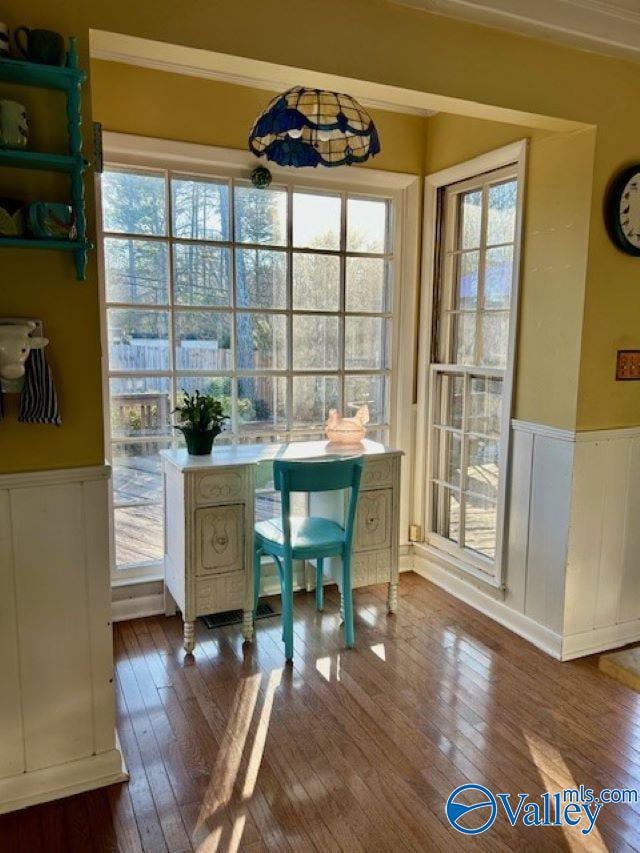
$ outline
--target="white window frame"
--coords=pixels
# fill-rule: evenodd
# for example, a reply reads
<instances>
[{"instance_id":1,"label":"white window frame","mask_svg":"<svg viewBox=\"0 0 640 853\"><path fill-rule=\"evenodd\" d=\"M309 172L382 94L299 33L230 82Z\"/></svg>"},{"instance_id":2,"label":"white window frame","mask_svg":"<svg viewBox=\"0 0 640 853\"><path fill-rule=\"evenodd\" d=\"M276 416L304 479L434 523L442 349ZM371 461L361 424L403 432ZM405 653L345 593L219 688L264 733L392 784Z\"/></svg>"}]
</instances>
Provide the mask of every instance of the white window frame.
<instances>
[{"instance_id":1,"label":"white window frame","mask_svg":"<svg viewBox=\"0 0 640 853\"><path fill-rule=\"evenodd\" d=\"M521 269L524 200L526 191L527 140L522 140L425 177L421 303L419 343L418 393L416 443L416 478L413 499L414 518L419 519L425 533L424 542L414 545L418 552L428 558L433 557L495 588L504 589L505 537L507 514L507 486L509 479L509 457L515 369ZM434 373L443 368L454 368L468 380L468 373L478 373L477 368L460 365L439 365L434 357L435 306L434 293L438 278L438 267L441 250L440 240L442 225L441 203L445 188L511 166L518 183L512 292L506 369L497 371L503 380L499 466L500 474L497 508L496 557L493 561L452 546L450 541L432 532L433 511L431 485L433 458L431 429L435 400ZM483 367L479 373L489 375L491 370Z\"/></svg>"},{"instance_id":2,"label":"white window frame","mask_svg":"<svg viewBox=\"0 0 640 853\"><path fill-rule=\"evenodd\" d=\"M420 179L417 175L360 168L340 167L328 169L287 169L268 164L275 183L319 191L348 193L361 196L387 197L391 200L394 213L391 225L394 251L394 271L390 320L391 327L390 370L359 371L364 374L387 373L389 408L389 444L408 448L406 438L411 432L411 410L415 348L399 346L409 333L413 338L417 301L419 252ZM247 179L255 166L261 164L253 155L244 151L109 132L103 134L103 149L105 168L154 169L205 177L224 176ZM110 443L108 361L101 196L99 176L96 181L97 226L98 230L105 444L110 462ZM162 562L153 561L117 570L115 562L113 491L110 487L110 541L112 585L157 579L163 576ZM405 519L409 516L409 490L404 488L403 505ZM293 371L297 375L309 375L309 371ZM300 432L314 432L313 427Z\"/></svg>"}]
</instances>

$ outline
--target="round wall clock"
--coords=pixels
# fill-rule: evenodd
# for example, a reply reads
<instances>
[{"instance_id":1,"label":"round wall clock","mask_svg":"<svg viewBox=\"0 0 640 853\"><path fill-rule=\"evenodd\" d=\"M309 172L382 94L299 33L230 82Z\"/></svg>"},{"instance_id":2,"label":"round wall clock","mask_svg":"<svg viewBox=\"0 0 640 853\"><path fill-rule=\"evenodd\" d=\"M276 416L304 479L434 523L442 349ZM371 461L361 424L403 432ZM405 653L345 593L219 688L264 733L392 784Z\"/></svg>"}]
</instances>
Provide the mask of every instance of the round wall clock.
<instances>
[{"instance_id":1,"label":"round wall clock","mask_svg":"<svg viewBox=\"0 0 640 853\"><path fill-rule=\"evenodd\" d=\"M635 256L640 256L640 163L627 168L616 177L610 189L605 210L606 223L612 240L622 251Z\"/></svg>"}]
</instances>

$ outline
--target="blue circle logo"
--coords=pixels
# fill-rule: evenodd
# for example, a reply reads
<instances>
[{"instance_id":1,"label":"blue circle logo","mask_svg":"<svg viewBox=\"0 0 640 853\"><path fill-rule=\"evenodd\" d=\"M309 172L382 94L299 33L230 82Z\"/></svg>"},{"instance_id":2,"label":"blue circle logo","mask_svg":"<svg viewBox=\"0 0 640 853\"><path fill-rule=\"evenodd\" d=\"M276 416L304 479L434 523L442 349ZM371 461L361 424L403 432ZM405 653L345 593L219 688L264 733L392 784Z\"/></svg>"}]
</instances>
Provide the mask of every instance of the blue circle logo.
<instances>
[{"instance_id":1,"label":"blue circle logo","mask_svg":"<svg viewBox=\"0 0 640 853\"><path fill-rule=\"evenodd\" d=\"M486 788L480 785L469 783L457 787L449 796L446 803L445 810L448 821L455 830L466 835L475 835L483 832L490 828L496 819L497 811L497 803L493 794ZM486 810L479 813L483 815L487 812L486 818L482 824L471 828L464 826L464 817L470 813L475 813L479 810ZM464 792L468 792L463 802L461 796ZM478 800L469 804L469 792L471 796L471 800Z\"/></svg>"}]
</instances>

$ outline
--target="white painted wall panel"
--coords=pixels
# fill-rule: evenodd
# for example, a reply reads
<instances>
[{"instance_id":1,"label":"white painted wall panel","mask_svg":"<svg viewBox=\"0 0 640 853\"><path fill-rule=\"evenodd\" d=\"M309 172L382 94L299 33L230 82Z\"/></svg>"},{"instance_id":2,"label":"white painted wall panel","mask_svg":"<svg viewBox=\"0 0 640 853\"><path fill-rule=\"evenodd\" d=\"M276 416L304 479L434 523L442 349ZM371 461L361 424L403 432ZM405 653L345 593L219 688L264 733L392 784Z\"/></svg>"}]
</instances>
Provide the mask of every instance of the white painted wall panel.
<instances>
[{"instance_id":1,"label":"white painted wall panel","mask_svg":"<svg viewBox=\"0 0 640 853\"><path fill-rule=\"evenodd\" d=\"M508 522L505 585L505 604L523 614L525 606L529 537L529 522L534 436L531 432L514 431L512 435L511 448L511 470L510 485L507 493L508 509L507 516Z\"/></svg>"},{"instance_id":2,"label":"white painted wall panel","mask_svg":"<svg viewBox=\"0 0 640 853\"><path fill-rule=\"evenodd\" d=\"M640 618L640 436L634 436L630 441L629 463L627 487L626 515L625 536L623 548L622 567L622 575L620 585L620 591L618 623Z\"/></svg>"}]
</instances>

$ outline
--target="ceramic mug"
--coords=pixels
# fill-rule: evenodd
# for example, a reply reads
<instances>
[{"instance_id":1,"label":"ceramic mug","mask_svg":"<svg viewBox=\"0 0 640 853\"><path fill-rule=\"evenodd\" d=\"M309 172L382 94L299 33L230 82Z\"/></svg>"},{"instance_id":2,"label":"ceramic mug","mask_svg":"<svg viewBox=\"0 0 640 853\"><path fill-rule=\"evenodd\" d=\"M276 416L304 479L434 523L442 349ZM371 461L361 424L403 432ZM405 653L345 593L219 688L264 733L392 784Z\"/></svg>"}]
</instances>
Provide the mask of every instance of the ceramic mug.
<instances>
[{"instance_id":1,"label":"ceramic mug","mask_svg":"<svg viewBox=\"0 0 640 853\"><path fill-rule=\"evenodd\" d=\"M27 207L27 226L34 237L46 239L75 239L77 232L74 212L72 206L63 203L33 202Z\"/></svg>"},{"instance_id":2,"label":"ceramic mug","mask_svg":"<svg viewBox=\"0 0 640 853\"><path fill-rule=\"evenodd\" d=\"M53 65L62 65L64 58L64 41L62 36L56 32L44 29L30 29L25 26L19 26L14 33L14 41L17 49L27 60L35 63ZM23 34L25 38L21 41Z\"/></svg>"},{"instance_id":3,"label":"ceramic mug","mask_svg":"<svg viewBox=\"0 0 640 853\"><path fill-rule=\"evenodd\" d=\"M26 147L28 139L28 127L26 107L19 102L7 99L0 99L0 148L22 148Z\"/></svg>"},{"instance_id":4,"label":"ceramic mug","mask_svg":"<svg viewBox=\"0 0 640 853\"><path fill-rule=\"evenodd\" d=\"M10 47L9 32L9 28L7 24L1 21L0 22L0 59L9 57Z\"/></svg>"},{"instance_id":5,"label":"ceramic mug","mask_svg":"<svg viewBox=\"0 0 640 853\"><path fill-rule=\"evenodd\" d=\"M21 236L24 232L24 207L23 202L17 199L5 197L0 197L0 235L10 237Z\"/></svg>"}]
</instances>

